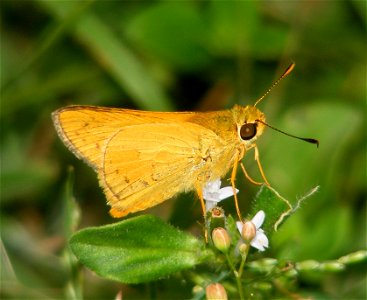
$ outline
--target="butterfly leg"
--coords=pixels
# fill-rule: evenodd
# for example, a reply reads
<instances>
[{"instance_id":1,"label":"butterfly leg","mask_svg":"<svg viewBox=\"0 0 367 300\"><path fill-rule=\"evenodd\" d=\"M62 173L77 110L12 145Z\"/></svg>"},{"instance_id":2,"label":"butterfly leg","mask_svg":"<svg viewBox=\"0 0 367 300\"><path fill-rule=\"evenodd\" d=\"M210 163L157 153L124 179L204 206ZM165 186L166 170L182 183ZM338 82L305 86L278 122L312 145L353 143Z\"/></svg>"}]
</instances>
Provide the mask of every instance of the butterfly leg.
<instances>
[{"instance_id":1,"label":"butterfly leg","mask_svg":"<svg viewBox=\"0 0 367 300\"><path fill-rule=\"evenodd\" d=\"M240 152L238 151L236 154L234 161L234 163L231 175L231 179L230 179L233 191L235 203L236 211L239 218L239 220L243 221L242 220L242 217L240 211L238 203L237 193L235 183L236 178L237 170L238 165L240 156Z\"/></svg>"},{"instance_id":2,"label":"butterfly leg","mask_svg":"<svg viewBox=\"0 0 367 300\"><path fill-rule=\"evenodd\" d=\"M197 183L196 190L199 197L202 209L203 215L204 219L206 215L206 210L205 201L204 201L202 188Z\"/></svg>"},{"instance_id":3,"label":"butterfly leg","mask_svg":"<svg viewBox=\"0 0 367 300\"><path fill-rule=\"evenodd\" d=\"M205 202L203 196L202 188L201 188L200 184L197 183L196 185L196 189L198 196L199 197L202 209L203 216L204 222L204 234L206 243L208 243L208 233L206 225L206 209Z\"/></svg>"},{"instance_id":4,"label":"butterfly leg","mask_svg":"<svg viewBox=\"0 0 367 300\"><path fill-rule=\"evenodd\" d=\"M263 171L262 165L261 165L259 157L259 152L256 144L254 147L255 155L254 153L255 159L256 163L257 162L259 170L264 181L266 185L270 186L269 182L267 180Z\"/></svg>"},{"instance_id":5,"label":"butterfly leg","mask_svg":"<svg viewBox=\"0 0 367 300\"><path fill-rule=\"evenodd\" d=\"M255 180L250 177L245 168L242 162L240 162L240 165L245 176L250 182L256 185L262 185L263 183L255 181Z\"/></svg>"}]
</instances>

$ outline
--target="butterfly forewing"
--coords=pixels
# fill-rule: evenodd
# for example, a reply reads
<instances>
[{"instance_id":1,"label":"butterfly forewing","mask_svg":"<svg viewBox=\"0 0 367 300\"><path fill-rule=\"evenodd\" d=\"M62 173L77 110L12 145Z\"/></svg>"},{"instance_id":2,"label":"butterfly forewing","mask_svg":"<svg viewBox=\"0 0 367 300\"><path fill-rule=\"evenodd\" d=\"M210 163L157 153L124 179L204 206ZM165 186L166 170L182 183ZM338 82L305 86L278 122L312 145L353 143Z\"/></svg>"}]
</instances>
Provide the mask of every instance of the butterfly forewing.
<instances>
[{"instance_id":1,"label":"butterfly forewing","mask_svg":"<svg viewBox=\"0 0 367 300\"><path fill-rule=\"evenodd\" d=\"M59 110L53 113L53 119L59 135L64 142L75 155L83 159L95 169L99 176L100 184L104 189L109 203L112 207L111 214L116 217L120 217L132 212L139 211L155 205L168 199L180 192L191 190L197 185L205 182L213 177L223 176L226 169L216 174L215 170L223 169L215 165L223 163L223 158L229 162L232 154L230 149L226 150L225 143L215 132L199 124L200 113L157 113L131 110L78 106L71 106Z\"/></svg>"},{"instance_id":2,"label":"butterfly forewing","mask_svg":"<svg viewBox=\"0 0 367 300\"><path fill-rule=\"evenodd\" d=\"M79 158L83 159L95 169L101 166L101 149L104 148L106 142L123 127L141 124L166 121L172 119L184 120L195 114L193 113L155 113L140 111L123 109L109 108L90 106L70 106L55 111L52 116L55 126L60 137L72 152Z\"/></svg>"},{"instance_id":3,"label":"butterfly forewing","mask_svg":"<svg viewBox=\"0 0 367 300\"><path fill-rule=\"evenodd\" d=\"M180 192L194 189L194 183L204 170L204 165L208 163L203 159L201 153L203 149L198 131L213 139L219 139L211 130L203 130L200 125L184 122L179 123L155 123L130 126L122 129L106 144L103 168L99 174L101 183L104 187L108 199L113 208L112 212L114 216L122 216L128 213L145 209L170 198ZM185 178L181 178L184 169Z\"/></svg>"},{"instance_id":4,"label":"butterfly forewing","mask_svg":"<svg viewBox=\"0 0 367 300\"><path fill-rule=\"evenodd\" d=\"M102 113L98 110L93 109L89 107L83 107L74 106L61 109L53 113L52 117L59 136L72 152L79 158L83 159L96 170L102 165L102 153L101 149L105 148L105 144L111 136L121 128L120 122L112 112L106 111Z\"/></svg>"}]
</instances>

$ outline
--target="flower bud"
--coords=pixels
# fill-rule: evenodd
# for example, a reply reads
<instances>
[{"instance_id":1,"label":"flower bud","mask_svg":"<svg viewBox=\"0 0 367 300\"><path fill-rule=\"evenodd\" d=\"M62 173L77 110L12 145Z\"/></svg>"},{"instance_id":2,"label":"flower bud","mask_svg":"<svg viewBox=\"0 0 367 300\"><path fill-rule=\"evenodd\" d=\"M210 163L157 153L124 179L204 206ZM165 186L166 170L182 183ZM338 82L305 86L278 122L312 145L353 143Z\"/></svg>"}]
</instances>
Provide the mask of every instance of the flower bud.
<instances>
[{"instance_id":1,"label":"flower bud","mask_svg":"<svg viewBox=\"0 0 367 300\"><path fill-rule=\"evenodd\" d=\"M257 272L264 273L268 273L272 271L277 267L279 263L277 259L269 258L263 258L265 259L260 259L255 261L249 262L247 265L248 268Z\"/></svg>"},{"instance_id":2,"label":"flower bud","mask_svg":"<svg viewBox=\"0 0 367 300\"><path fill-rule=\"evenodd\" d=\"M206 299L209 300L226 300L228 299L227 294L224 288L221 284L217 283L215 283L208 285L206 288Z\"/></svg>"},{"instance_id":3,"label":"flower bud","mask_svg":"<svg viewBox=\"0 0 367 300\"><path fill-rule=\"evenodd\" d=\"M256 228L255 224L251 221L246 221L243 226L242 228L241 235L243 239L246 243L248 243L252 241L256 235Z\"/></svg>"},{"instance_id":4,"label":"flower bud","mask_svg":"<svg viewBox=\"0 0 367 300\"><path fill-rule=\"evenodd\" d=\"M199 285L195 285L192 289L192 292L194 295L197 294L204 292L204 291L203 287Z\"/></svg>"},{"instance_id":5,"label":"flower bud","mask_svg":"<svg viewBox=\"0 0 367 300\"><path fill-rule=\"evenodd\" d=\"M118 290L120 291L116 294L115 299L116 300L122 300L123 299L123 295L122 290Z\"/></svg>"},{"instance_id":6,"label":"flower bud","mask_svg":"<svg viewBox=\"0 0 367 300\"><path fill-rule=\"evenodd\" d=\"M213 207L215 208L212 208L210 212L213 219L214 218L224 218L224 212L222 208L218 207Z\"/></svg>"},{"instance_id":7,"label":"flower bud","mask_svg":"<svg viewBox=\"0 0 367 300\"><path fill-rule=\"evenodd\" d=\"M216 228L219 227L224 227L225 225L225 216L224 211L222 208L218 207L215 207L213 208L207 212L207 227L208 227L210 232Z\"/></svg>"},{"instance_id":8,"label":"flower bud","mask_svg":"<svg viewBox=\"0 0 367 300\"><path fill-rule=\"evenodd\" d=\"M320 264L320 270L324 271L333 272L339 272L345 270L345 265L339 262L335 261L330 261L328 262L324 262Z\"/></svg>"},{"instance_id":9,"label":"flower bud","mask_svg":"<svg viewBox=\"0 0 367 300\"><path fill-rule=\"evenodd\" d=\"M220 251L224 253L226 253L228 250L231 244L231 239L228 233L224 228L220 227L216 228L215 228L212 233L212 239L215 247Z\"/></svg>"},{"instance_id":10,"label":"flower bud","mask_svg":"<svg viewBox=\"0 0 367 300\"><path fill-rule=\"evenodd\" d=\"M248 251L249 251L250 245L245 243L241 243L243 244L240 244L239 249L240 254L243 255L247 255Z\"/></svg>"},{"instance_id":11,"label":"flower bud","mask_svg":"<svg viewBox=\"0 0 367 300\"><path fill-rule=\"evenodd\" d=\"M320 263L318 261L312 260L304 260L306 261L297 262L296 265L297 270L301 271L311 271L318 270L320 267Z\"/></svg>"},{"instance_id":12,"label":"flower bud","mask_svg":"<svg viewBox=\"0 0 367 300\"><path fill-rule=\"evenodd\" d=\"M359 250L359 251L352 253L346 255L338 259L339 262L345 264L349 264L360 263L366 260L367 258L367 251L365 250Z\"/></svg>"}]
</instances>

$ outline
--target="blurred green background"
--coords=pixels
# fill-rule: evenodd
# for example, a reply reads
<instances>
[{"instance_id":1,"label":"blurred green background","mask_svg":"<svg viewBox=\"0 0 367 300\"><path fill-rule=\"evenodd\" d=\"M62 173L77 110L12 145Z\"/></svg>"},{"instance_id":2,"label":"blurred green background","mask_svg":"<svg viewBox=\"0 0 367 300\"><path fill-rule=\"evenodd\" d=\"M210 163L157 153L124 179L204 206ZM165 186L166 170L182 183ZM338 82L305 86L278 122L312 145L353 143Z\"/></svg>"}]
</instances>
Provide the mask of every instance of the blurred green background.
<instances>
[{"instance_id":1,"label":"blurred green background","mask_svg":"<svg viewBox=\"0 0 367 300\"><path fill-rule=\"evenodd\" d=\"M75 166L74 195L81 208L81 228L115 222L110 216L94 172L71 154L57 137L50 116L53 110L69 104L83 104L154 110L212 110L229 108L234 104L253 104L292 61L296 61L296 68L258 107L266 113L268 123L287 132L320 140L320 149L268 129L258 143L264 170L272 186L293 203L314 186L320 185L320 191L305 203L298 212L272 237L267 256L293 260L329 260L366 247L366 2L353 0L339 1L150 1L21 1L1 0L1 239L1 298L63 298L72 276L63 254L68 241L65 226L65 188L68 166ZM158 298L190 298L192 285L180 276L174 276L169 280L141 286L125 286L99 278L84 269L84 297L90 299L113 298L122 286L125 299ZM366 277L364 268L355 267L338 274L324 274L302 279L297 287L319 299L366 299ZM200 234L200 205L192 193L145 212L155 214L183 229ZM247 210L257 189L239 175L237 183L243 212ZM244 160L252 177L260 178L251 152ZM229 212L233 210L233 201L227 201L224 206Z\"/></svg>"}]
</instances>

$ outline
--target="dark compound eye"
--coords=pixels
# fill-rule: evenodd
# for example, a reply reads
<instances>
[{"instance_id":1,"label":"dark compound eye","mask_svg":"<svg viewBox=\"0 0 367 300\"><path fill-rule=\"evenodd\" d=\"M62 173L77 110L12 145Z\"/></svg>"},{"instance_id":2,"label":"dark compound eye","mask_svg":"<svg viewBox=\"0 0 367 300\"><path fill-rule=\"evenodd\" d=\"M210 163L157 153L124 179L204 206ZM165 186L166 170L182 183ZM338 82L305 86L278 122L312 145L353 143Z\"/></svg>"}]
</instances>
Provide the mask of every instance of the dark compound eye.
<instances>
[{"instance_id":1,"label":"dark compound eye","mask_svg":"<svg viewBox=\"0 0 367 300\"><path fill-rule=\"evenodd\" d=\"M244 140L249 140L253 138L256 134L257 130L257 124L255 123L247 123L242 126L240 130L240 137Z\"/></svg>"}]
</instances>

